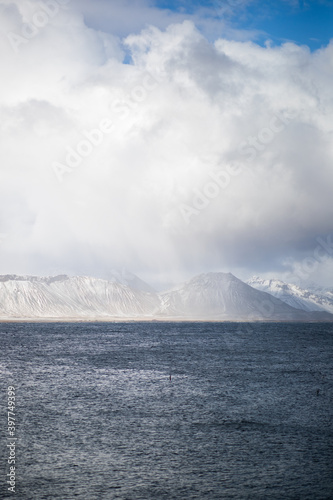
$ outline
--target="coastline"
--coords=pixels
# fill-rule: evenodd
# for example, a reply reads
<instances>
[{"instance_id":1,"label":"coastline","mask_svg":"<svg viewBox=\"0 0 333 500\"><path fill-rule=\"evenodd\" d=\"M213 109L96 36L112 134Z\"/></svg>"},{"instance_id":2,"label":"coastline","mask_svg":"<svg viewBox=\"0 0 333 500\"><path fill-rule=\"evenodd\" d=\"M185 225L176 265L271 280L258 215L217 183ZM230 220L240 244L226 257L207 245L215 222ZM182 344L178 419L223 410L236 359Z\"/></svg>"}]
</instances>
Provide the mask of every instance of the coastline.
<instances>
[{"instance_id":1,"label":"coastline","mask_svg":"<svg viewBox=\"0 0 333 500\"><path fill-rule=\"evenodd\" d=\"M39 317L29 317L27 318L0 318L0 324L13 323L333 323L333 319L270 319L266 318L258 319L236 319L209 318L159 317L134 317L107 317L82 318L68 317L47 317L43 318Z\"/></svg>"}]
</instances>

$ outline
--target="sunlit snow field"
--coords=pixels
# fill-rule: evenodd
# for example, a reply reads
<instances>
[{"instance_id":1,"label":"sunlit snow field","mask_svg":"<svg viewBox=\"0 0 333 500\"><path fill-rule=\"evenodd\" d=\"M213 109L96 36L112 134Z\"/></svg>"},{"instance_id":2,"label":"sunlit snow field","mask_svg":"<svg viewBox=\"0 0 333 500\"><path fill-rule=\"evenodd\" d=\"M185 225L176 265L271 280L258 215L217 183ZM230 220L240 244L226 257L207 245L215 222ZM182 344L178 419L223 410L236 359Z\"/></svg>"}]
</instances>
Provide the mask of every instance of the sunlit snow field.
<instances>
[{"instance_id":1,"label":"sunlit snow field","mask_svg":"<svg viewBox=\"0 0 333 500\"><path fill-rule=\"evenodd\" d=\"M177 500L188 499L333 499L333 324L151 323L0 323L1 353L0 369L3 396L9 384L17 389L17 499L69 499ZM5 485L6 441L2 439L1 458L3 466L1 498L12 498ZM2 438L6 437L6 406L1 404Z\"/></svg>"}]
</instances>

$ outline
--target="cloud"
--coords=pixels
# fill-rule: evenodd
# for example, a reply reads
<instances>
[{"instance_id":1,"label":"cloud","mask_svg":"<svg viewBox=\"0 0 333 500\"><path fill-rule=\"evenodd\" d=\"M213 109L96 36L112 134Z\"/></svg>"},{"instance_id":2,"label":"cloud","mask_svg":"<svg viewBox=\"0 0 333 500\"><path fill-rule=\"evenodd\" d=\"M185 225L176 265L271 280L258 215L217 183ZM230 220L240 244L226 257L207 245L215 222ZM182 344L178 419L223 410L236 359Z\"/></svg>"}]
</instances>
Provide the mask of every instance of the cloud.
<instances>
[{"instance_id":1,"label":"cloud","mask_svg":"<svg viewBox=\"0 0 333 500\"><path fill-rule=\"evenodd\" d=\"M185 20L187 14L164 9L160 9L153 6L153 2L145 0L114 0L111 2L107 0L97 0L93 2L89 0L71 0L74 8L79 12L83 12L86 24L94 29L109 33L115 33L122 38L129 33L137 33L149 25L154 25L164 30L171 22L181 22Z\"/></svg>"},{"instance_id":2,"label":"cloud","mask_svg":"<svg viewBox=\"0 0 333 500\"><path fill-rule=\"evenodd\" d=\"M188 21L172 24L165 23L166 29L150 26L122 38L87 22L74 3L60 8L53 18L15 52L7 35L1 39L0 51L5 69L0 83L1 135L0 233L7 236L0 241L0 272L52 274L56 271L85 274L102 274L112 268L124 266L156 282L207 270L242 270L251 274L257 270L282 273L314 251L317 236L332 233L332 64L333 44L312 54L307 48L288 43L280 47L260 47L254 43L219 39L213 44ZM34 2L0 2L4 33L21 33L23 19L31 19L38 6ZM145 19L148 7L147 3L133 2L132 8ZM112 4L112 16L119 9L119 16L126 24L120 2ZM162 23L154 8L148 17L151 22ZM131 54L132 64L123 64L124 50ZM83 6L97 15L102 2L93 11L89 2ZM322 267L315 271L322 277Z\"/></svg>"}]
</instances>

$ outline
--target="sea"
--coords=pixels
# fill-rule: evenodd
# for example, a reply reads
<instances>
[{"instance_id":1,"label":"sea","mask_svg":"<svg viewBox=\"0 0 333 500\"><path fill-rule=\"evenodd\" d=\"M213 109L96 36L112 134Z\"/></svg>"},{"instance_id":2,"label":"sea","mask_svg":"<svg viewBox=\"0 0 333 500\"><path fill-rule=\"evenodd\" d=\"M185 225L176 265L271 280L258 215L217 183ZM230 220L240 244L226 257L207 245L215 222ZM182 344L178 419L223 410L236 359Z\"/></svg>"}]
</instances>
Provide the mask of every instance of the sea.
<instances>
[{"instance_id":1,"label":"sea","mask_svg":"<svg viewBox=\"0 0 333 500\"><path fill-rule=\"evenodd\" d=\"M333 499L333 324L308 324L286 323L124 322L50 323L0 323L1 426L1 483L0 498L26 500L58 499L63 500L156 500L287 499L316 500ZM9 436L8 411L9 386L16 406L10 403L15 440ZM14 454L15 464L11 470L8 461ZM16 493L9 489L11 479Z\"/></svg>"}]
</instances>

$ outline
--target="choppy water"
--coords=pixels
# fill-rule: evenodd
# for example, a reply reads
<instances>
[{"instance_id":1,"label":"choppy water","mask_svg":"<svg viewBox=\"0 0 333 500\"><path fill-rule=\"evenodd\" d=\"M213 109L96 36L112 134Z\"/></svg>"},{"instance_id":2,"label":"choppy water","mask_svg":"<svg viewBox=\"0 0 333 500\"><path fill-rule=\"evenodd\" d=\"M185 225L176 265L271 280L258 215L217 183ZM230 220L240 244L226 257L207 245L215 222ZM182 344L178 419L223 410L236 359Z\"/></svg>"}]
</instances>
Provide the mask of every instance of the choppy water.
<instances>
[{"instance_id":1,"label":"choppy water","mask_svg":"<svg viewBox=\"0 0 333 500\"><path fill-rule=\"evenodd\" d=\"M0 498L10 498L5 485L6 453L6 412L5 399L7 384L17 387L17 466L16 499L100 500L265 499L333 499L333 326L313 324L258 324L250 325L199 323L166 324L152 323L31 324L0 324L0 371L2 383L1 427L2 433L1 459L3 463Z\"/></svg>"}]
</instances>

